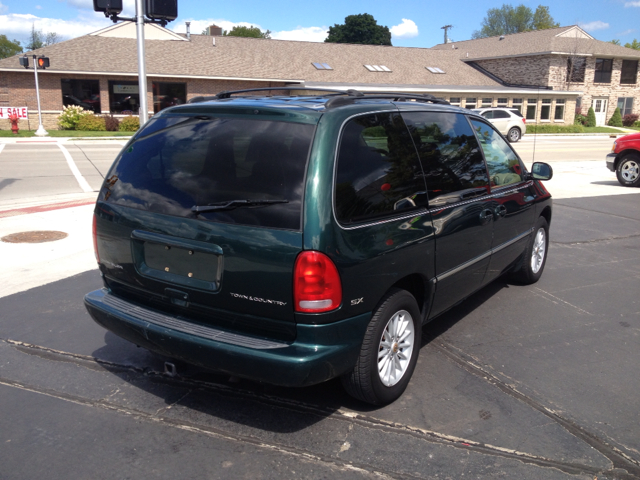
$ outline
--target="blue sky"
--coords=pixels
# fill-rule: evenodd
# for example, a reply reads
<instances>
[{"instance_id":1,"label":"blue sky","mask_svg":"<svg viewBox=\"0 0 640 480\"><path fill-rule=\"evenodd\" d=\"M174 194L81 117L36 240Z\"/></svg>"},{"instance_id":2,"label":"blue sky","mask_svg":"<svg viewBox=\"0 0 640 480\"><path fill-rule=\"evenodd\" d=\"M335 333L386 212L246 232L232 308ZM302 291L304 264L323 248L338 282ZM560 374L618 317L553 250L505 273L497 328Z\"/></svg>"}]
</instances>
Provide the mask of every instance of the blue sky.
<instances>
[{"instance_id":1,"label":"blue sky","mask_svg":"<svg viewBox=\"0 0 640 480\"><path fill-rule=\"evenodd\" d=\"M430 47L443 41L442 25L454 25L449 35L455 42L469 39L474 31L479 29L488 9L502 6L506 1L474 1L466 0L431 2L420 0L389 1L327 0L312 3L287 0L242 0L212 1L178 0L179 18L167 26L174 31L185 33L185 21L191 21L191 33L200 33L207 25L216 24L226 29L238 24L259 26L262 30L270 29L273 38L309 41L323 41L329 26L344 23L345 16L368 12L382 25L388 26L392 32L393 46ZM25 44L32 26L44 32L56 32L65 40L92 32L113 24L102 15L93 11L92 0L0 0L0 33ZM552 17L563 26L578 24L599 40L619 39L623 45L635 38L640 39L640 0L563 0L559 2L542 2L549 5ZM135 0L124 0L125 8L122 16L133 16ZM510 5L524 4L534 10L540 2L522 1Z\"/></svg>"}]
</instances>

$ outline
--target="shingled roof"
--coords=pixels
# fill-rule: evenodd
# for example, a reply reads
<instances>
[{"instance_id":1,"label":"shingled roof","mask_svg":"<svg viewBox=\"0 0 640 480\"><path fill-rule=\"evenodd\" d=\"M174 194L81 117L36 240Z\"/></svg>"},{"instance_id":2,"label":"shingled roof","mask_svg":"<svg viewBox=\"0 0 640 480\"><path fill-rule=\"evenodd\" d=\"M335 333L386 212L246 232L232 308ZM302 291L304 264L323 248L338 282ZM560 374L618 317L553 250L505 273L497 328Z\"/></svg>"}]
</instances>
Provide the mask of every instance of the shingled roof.
<instances>
[{"instance_id":1,"label":"shingled roof","mask_svg":"<svg viewBox=\"0 0 640 480\"><path fill-rule=\"evenodd\" d=\"M460 59L469 61L509 57L553 54L597 56L636 59L640 59L640 51L597 40L576 25L572 26L526 32L436 45L431 50L457 52Z\"/></svg>"},{"instance_id":2,"label":"shingled roof","mask_svg":"<svg viewBox=\"0 0 640 480\"><path fill-rule=\"evenodd\" d=\"M168 31L162 40L148 39L154 36L145 34L146 66L148 76L204 78L249 79L295 82L405 85L500 87L500 84L460 61L459 56L450 52L424 48L415 48L292 41L222 36L191 35L188 41L185 36ZM114 26L103 31L62 42L36 50L31 53L50 57L51 67L44 73L138 75L136 39L114 36ZM25 71L19 64L16 56L0 60L0 71ZM386 66L391 72L371 72L364 65ZM318 70L312 62L327 63L333 70ZM440 68L445 74L429 72L426 67Z\"/></svg>"}]
</instances>

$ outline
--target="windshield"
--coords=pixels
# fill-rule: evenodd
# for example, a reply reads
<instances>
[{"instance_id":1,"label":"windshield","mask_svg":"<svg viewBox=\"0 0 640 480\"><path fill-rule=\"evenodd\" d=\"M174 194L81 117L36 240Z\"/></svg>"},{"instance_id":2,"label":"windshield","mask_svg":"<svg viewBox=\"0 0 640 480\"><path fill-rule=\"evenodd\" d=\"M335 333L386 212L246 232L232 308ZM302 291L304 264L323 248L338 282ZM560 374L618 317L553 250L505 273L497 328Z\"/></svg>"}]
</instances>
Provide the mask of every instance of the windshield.
<instances>
[{"instance_id":1,"label":"windshield","mask_svg":"<svg viewBox=\"0 0 640 480\"><path fill-rule=\"evenodd\" d=\"M315 125L288 122L227 117L200 116L196 117L174 117L148 125L117 159L99 197L107 202L164 214L193 217L197 212L197 218L210 221L300 230L301 205L305 167ZM251 203L241 208L205 209L194 213L193 207L226 203L243 198Z\"/></svg>"}]
</instances>

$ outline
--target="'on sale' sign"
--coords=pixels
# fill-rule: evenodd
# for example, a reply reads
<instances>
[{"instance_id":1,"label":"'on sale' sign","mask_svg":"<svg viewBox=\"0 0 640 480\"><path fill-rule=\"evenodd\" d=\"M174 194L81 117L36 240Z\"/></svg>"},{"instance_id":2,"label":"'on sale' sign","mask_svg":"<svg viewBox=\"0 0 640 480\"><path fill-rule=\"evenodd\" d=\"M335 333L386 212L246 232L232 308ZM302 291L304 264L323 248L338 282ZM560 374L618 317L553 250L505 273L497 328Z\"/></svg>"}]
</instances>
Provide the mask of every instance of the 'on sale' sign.
<instances>
[{"instance_id":1,"label":"'on sale' sign","mask_svg":"<svg viewBox=\"0 0 640 480\"><path fill-rule=\"evenodd\" d=\"M0 119L8 119L12 115L17 115L21 119L28 119L28 107L0 107Z\"/></svg>"}]
</instances>

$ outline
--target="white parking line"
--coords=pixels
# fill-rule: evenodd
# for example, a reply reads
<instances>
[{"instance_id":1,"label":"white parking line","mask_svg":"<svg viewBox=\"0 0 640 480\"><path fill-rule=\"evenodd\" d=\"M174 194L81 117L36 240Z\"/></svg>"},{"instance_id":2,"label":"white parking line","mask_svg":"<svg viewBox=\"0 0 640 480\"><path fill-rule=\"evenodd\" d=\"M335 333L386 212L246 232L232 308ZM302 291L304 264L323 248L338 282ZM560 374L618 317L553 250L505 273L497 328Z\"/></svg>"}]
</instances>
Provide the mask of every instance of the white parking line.
<instances>
[{"instance_id":1,"label":"white parking line","mask_svg":"<svg viewBox=\"0 0 640 480\"><path fill-rule=\"evenodd\" d=\"M57 142L58 147L60 148L67 162L69 167L83 191L86 192L93 192L93 189L84 178L78 169L69 152L61 143Z\"/></svg>"}]
</instances>

